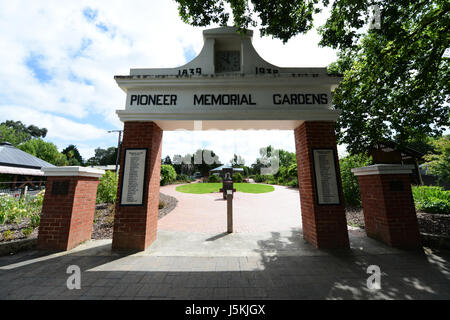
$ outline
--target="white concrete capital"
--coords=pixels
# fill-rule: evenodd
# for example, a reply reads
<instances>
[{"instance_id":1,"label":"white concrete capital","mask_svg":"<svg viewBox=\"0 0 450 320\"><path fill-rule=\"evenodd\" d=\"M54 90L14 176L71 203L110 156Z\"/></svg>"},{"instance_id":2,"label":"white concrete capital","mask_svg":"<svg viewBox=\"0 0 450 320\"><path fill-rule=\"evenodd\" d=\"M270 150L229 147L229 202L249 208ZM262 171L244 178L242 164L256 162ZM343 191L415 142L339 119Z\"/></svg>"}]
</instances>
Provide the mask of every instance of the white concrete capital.
<instances>
[{"instance_id":1,"label":"white concrete capital","mask_svg":"<svg viewBox=\"0 0 450 320\"><path fill-rule=\"evenodd\" d=\"M356 176L370 175L393 174L410 174L414 168L414 165L387 164L378 164L374 165L351 169L351 172Z\"/></svg>"},{"instance_id":2,"label":"white concrete capital","mask_svg":"<svg viewBox=\"0 0 450 320\"><path fill-rule=\"evenodd\" d=\"M102 177L105 171L88 167L72 166L62 166L60 167L44 167L40 170L44 171L44 176L48 176L52 177L59 176L73 176L94 177L98 178Z\"/></svg>"}]
</instances>

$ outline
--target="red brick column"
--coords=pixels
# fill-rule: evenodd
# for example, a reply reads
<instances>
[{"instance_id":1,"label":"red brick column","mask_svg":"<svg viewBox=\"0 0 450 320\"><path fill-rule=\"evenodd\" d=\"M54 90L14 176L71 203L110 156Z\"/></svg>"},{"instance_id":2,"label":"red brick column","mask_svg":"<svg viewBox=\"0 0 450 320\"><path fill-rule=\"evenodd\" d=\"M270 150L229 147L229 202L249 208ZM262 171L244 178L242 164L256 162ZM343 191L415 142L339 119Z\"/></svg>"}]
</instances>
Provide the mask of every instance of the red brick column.
<instances>
[{"instance_id":1,"label":"red brick column","mask_svg":"<svg viewBox=\"0 0 450 320\"><path fill-rule=\"evenodd\" d=\"M334 132L334 122L322 121L324 122L309 122L305 122L294 130L295 137L299 187L301 204L303 231L303 238L315 246L322 249L333 248L349 248L349 243L345 212L345 206L343 202L343 198L337 151L336 140ZM316 192L313 165L313 157L312 148L331 148L335 150L337 170L337 177L340 196L341 204L337 205L319 205L316 200Z\"/></svg>"},{"instance_id":2,"label":"red brick column","mask_svg":"<svg viewBox=\"0 0 450 320\"><path fill-rule=\"evenodd\" d=\"M156 238L158 214L160 180L161 160L162 136L163 131L153 122L145 122L132 121L124 123L124 135L120 160L119 186L117 195L112 246L113 250L145 250ZM126 148L148 148L147 161L147 168L144 180L144 198L143 205L139 206L120 206L121 182L123 178L124 158Z\"/></svg>"},{"instance_id":3,"label":"red brick column","mask_svg":"<svg viewBox=\"0 0 450 320\"><path fill-rule=\"evenodd\" d=\"M366 234L370 237L377 239L393 247L408 248L418 247L421 245L420 236L414 203L412 195L410 175L412 168L399 165L375 165L362 168L353 169L352 172L356 175L358 179L363 208Z\"/></svg>"},{"instance_id":4,"label":"red brick column","mask_svg":"<svg viewBox=\"0 0 450 320\"><path fill-rule=\"evenodd\" d=\"M95 208L96 195L99 182L99 178L105 171L88 168L76 167L55 167L53 168L44 168L44 174L48 177L47 180L41 219L38 236L38 249L61 250L70 250L82 242L91 239Z\"/></svg>"}]
</instances>

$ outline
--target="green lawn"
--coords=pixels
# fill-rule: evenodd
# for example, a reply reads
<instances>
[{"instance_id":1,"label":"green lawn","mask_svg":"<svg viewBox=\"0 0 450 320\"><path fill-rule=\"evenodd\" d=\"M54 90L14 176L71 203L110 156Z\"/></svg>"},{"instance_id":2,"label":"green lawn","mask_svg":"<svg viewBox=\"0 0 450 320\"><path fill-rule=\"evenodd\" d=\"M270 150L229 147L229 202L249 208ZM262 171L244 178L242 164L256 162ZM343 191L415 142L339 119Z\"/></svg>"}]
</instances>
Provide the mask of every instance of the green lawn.
<instances>
[{"instance_id":1,"label":"green lawn","mask_svg":"<svg viewBox=\"0 0 450 320\"><path fill-rule=\"evenodd\" d=\"M187 184L176 187L176 190L180 192L198 194L203 194L208 193L219 192L219 189L222 188L222 183L190 183L192 184ZM237 192L252 193L265 193L274 191L274 187L269 185L258 184L242 183L235 183L234 186Z\"/></svg>"}]
</instances>

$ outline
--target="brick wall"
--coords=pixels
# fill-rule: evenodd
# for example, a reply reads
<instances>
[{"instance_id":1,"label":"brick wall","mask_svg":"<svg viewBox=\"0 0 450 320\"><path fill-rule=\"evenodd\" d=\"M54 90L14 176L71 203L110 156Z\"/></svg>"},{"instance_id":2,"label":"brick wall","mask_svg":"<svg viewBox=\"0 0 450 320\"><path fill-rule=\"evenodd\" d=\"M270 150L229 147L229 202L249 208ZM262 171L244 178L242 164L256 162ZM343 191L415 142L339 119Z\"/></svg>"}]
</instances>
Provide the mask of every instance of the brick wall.
<instances>
[{"instance_id":1,"label":"brick wall","mask_svg":"<svg viewBox=\"0 0 450 320\"><path fill-rule=\"evenodd\" d=\"M69 250L84 241L91 239L95 208L96 193L99 181L98 178L74 176L76 177L48 177L47 184L38 236L38 248L42 249L59 250ZM58 182L68 182L67 194L54 194L53 189Z\"/></svg>"},{"instance_id":2,"label":"brick wall","mask_svg":"<svg viewBox=\"0 0 450 320\"><path fill-rule=\"evenodd\" d=\"M334 122L305 122L294 130L298 171L298 176L301 206L303 230L303 238L318 248L349 248L349 243L341 183L339 164L337 157L337 153L336 140L334 132ZM337 172L337 176L342 204L338 205L318 205L316 201L312 148L333 148L336 154Z\"/></svg>"},{"instance_id":3,"label":"brick wall","mask_svg":"<svg viewBox=\"0 0 450 320\"><path fill-rule=\"evenodd\" d=\"M379 175L364 175L358 176L358 179L364 213L365 229L368 236L382 241L390 246L406 248L411 248L420 246L420 236L414 202L412 197L410 176L407 174L381 174Z\"/></svg>"},{"instance_id":4,"label":"brick wall","mask_svg":"<svg viewBox=\"0 0 450 320\"><path fill-rule=\"evenodd\" d=\"M133 250L144 250L156 239L158 212L161 160L162 136L163 131L153 122L133 122L124 122L124 134L120 159L119 187L117 195L112 246L114 250L132 249ZM148 148L147 161L147 168L146 175L144 179L144 200L142 206L119 206L120 201L121 183L123 175L125 148Z\"/></svg>"}]
</instances>

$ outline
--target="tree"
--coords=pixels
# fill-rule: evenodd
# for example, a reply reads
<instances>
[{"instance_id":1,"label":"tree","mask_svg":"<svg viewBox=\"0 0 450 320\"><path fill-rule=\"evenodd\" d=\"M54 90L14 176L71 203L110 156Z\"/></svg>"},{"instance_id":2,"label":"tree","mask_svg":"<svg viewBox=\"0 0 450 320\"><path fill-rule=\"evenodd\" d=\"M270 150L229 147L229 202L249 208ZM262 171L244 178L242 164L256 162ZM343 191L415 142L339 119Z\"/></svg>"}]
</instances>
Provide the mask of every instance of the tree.
<instances>
[{"instance_id":1,"label":"tree","mask_svg":"<svg viewBox=\"0 0 450 320\"><path fill-rule=\"evenodd\" d=\"M398 0L335 0L331 7L331 13L324 25L319 28L322 38L319 45L339 49L339 60L328 68L331 74L342 75L343 79L333 96L333 103L342 113L336 125L336 132L339 142L348 144L349 151L355 154L380 141L393 140L402 147L412 140L422 140L426 135L439 136L450 123L450 80L449 56L444 54L449 42L450 4L445 0L418 0L414 1ZM260 28L263 35L271 35L285 42L293 36L311 30L313 20L312 13L319 11L319 0L305 1L301 0L285 1L252 0L253 8L244 0L177 0L181 18L192 25L205 26L211 23L226 24L230 16L225 9L225 3L229 4L234 17L234 25L242 29L255 24L254 13L261 18ZM329 0L322 0L322 5L329 6Z\"/></svg>"},{"instance_id":2,"label":"tree","mask_svg":"<svg viewBox=\"0 0 450 320\"><path fill-rule=\"evenodd\" d=\"M19 149L52 164L58 166L62 166L67 164L67 159L65 155L59 152L57 148L54 144L50 142L46 142L40 138L33 139L25 142L18 146Z\"/></svg>"},{"instance_id":3,"label":"tree","mask_svg":"<svg viewBox=\"0 0 450 320\"><path fill-rule=\"evenodd\" d=\"M7 120L0 124L0 142L8 142L17 147L18 145L31 139L36 138L45 137L47 133L47 128L38 128L37 126L33 125L26 126L20 121Z\"/></svg>"},{"instance_id":4,"label":"tree","mask_svg":"<svg viewBox=\"0 0 450 320\"><path fill-rule=\"evenodd\" d=\"M68 161L68 165L75 166L79 166L83 165L83 160L81 155L78 150L76 146L71 144L62 151L62 155L63 153L66 157Z\"/></svg>"},{"instance_id":5,"label":"tree","mask_svg":"<svg viewBox=\"0 0 450 320\"><path fill-rule=\"evenodd\" d=\"M429 170L431 174L437 176L438 183L444 185L450 185L450 135L447 135L433 141L436 152L435 154L429 154L425 156L426 161L425 165Z\"/></svg>"},{"instance_id":6,"label":"tree","mask_svg":"<svg viewBox=\"0 0 450 320\"><path fill-rule=\"evenodd\" d=\"M162 164L171 165L172 165L172 162L170 156L166 156L162 163Z\"/></svg>"},{"instance_id":7,"label":"tree","mask_svg":"<svg viewBox=\"0 0 450 320\"><path fill-rule=\"evenodd\" d=\"M106 149L98 148L96 148L94 157L89 158L86 162L87 165L92 166L99 166L112 165L116 164L117 151L117 147L110 147Z\"/></svg>"},{"instance_id":8,"label":"tree","mask_svg":"<svg viewBox=\"0 0 450 320\"><path fill-rule=\"evenodd\" d=\"M289 0L278 1L262 0L252 0L253 12L249 6L249 0L175 0L179 5L179 13L183 21L194 26L207 26L213 23L223 25L227 25L231 14L226 9L226 5L230 6L234 21L234 25L238 27L242 30L250 26L255 27L257 24L254 14L257 14L260 20L260 30L262 35L271 35L286 42L293 36L300 33L305 33L313 27L313 13L318 13L320 10L317 5L319 1L317 0L306 1L300 0L293 1Z\"/></svg>"},{"instance_id":9,"label":"tree","mask_svg":"<svg viewBox=\"0 0 450 320\"><path fill-rule=\"evenodd\" d=\"M242 167L245 163L245 159L239 155L234 154L233 158L230 161L231 166L234 168Z\"/></svg>"}]
</instances>

